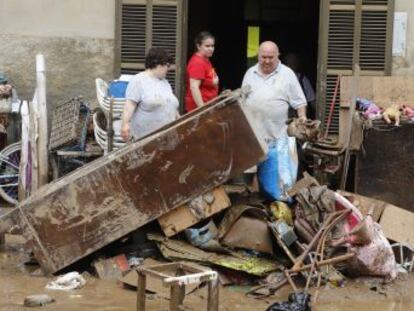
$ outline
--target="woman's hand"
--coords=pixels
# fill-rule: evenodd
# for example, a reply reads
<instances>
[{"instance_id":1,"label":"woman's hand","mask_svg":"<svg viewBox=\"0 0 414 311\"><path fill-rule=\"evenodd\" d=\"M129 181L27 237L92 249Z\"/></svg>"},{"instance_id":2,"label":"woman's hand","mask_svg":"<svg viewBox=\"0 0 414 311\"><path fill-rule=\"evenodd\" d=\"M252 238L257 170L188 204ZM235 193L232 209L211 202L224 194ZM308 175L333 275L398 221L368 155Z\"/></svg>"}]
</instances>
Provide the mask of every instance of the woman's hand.
<instances>
[{"instance_id":1,"label":"woman's hand","mask_svg":"<svg viewBox=\"0 0 414 311\"><path fill-rule=\"evenodd\" d=\"M129 140L130 136L130 124L128 123L126 123L122 125L121 129L121 133L120 133L123 140L126 142Z\"/></svg>"},{"instance_id":2,"label":"woman's hand","mask_svg":"<svg viewBox=\"0 0 414 311\"><path fill-rule=\"evenodd\" d=\"M197 107L200 107L204 105L200 89L201 83L203 81L199 80L190 78L190 88L191 94L195 103L196 103Z\"/></svg>"},{"instance_id":3,"label":"woman's hand","mask_svg":"<svg viewBox=\"0 0 414 311\"><path fill-rule=\"evenodd\" d=\"M122 139L126 142L130 139L131 135L130 122L133 114L137 105L136 103L132 101L127 99L125 104L122 118L121 135Z\"/></svg>"}]
</instances>

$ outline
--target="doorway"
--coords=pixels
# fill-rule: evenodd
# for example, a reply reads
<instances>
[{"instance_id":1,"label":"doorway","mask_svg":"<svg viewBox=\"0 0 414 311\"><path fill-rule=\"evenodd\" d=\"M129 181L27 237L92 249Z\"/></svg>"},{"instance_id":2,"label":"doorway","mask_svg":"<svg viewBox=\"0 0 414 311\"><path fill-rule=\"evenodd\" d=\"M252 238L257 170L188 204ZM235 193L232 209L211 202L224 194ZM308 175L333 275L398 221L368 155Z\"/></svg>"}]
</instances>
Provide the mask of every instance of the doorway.
<instances>
[{"instance_id":1,"label":"doorway","mask_svg":"<svg viewBox=\"0 0 414 311\"><path fill-rule=\"evenodd\" d=\"M254 27L260 43L269 39L277 43L280 50L282 63L287 53L294 53L299 56L303 64L302 71L310 80L315 89L316 83L318 47L319 12L319 0L293 0L289 1L281 0L208 0L204 1L188 0L188 59L193 54L194 50L193 38L202 30L209 30L216 38L216 50L211 62L219 73L221 89L234 89L240 87L245 72L249 65L247 52L248 36L248 27Z\"/></svg>"}]
</instances>

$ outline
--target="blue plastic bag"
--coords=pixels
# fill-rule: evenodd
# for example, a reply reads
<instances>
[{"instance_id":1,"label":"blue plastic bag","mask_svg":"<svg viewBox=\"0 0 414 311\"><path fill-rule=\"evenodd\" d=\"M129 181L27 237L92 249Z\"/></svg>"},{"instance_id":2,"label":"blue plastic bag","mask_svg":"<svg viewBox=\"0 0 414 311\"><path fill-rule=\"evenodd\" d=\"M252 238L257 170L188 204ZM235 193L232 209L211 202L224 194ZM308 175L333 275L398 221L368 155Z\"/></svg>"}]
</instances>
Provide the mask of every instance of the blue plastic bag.
<instances>
[{"instance_id":1,"label":"blue plastic bag","mask_svg":"<svg viewBox=\"0 0 414 311\"><path fill-rule=\"evenodd\" d=\"M298 169L297 151L295 138L286 136L278 139L269 144L267 159L259 164L257 173L260 192L268 199L272 201L287 201L290 199L287 195L287 191L293 186L296 181Z\"/></svg>"},{"instance_id":2,"label":"blue plastic bag","mask_svg":"<svg viewBox=\"0 0 414 311\"><path fill-rule=\"evenodd\" d=\"M110 82L108 90L108 96L112 96L115 98L125 98L126 88L127 90L128 83L127 81L123 81L115 80L111 82Z\"/></svg>"}]
</instances>

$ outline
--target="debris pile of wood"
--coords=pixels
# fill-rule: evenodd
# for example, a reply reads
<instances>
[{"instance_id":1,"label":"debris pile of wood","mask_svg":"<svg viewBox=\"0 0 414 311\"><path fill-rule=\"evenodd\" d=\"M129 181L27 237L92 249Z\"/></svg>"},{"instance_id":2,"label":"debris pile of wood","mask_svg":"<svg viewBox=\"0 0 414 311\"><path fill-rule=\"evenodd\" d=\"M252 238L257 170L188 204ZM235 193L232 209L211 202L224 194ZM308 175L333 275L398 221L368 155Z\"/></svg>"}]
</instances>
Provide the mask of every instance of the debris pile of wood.
<instances>
[{"instance_id":1,"label":"debris pile of wood","mask_svg":"<svg viewBox=\"0 0 414 311\"><path fill-rule=\"evenodd\" d=\"M129 284L137 284L135 269L148 263L148 258L154 257L158 260L188 262L216 269L221 284L261 284L248 293L255 297L269 296L285 285L290 285L296 294L302 287L306 296L311 288L317 289L313 297L317 299L317 291L324 282L342 286L346 277L368 275L384 277L386 281L393 280L401 268L411 272L414 253L404 243L390 244L387 239L412 244L412 235L397 230L393 220L396 213L404 214L404 220L407 224L414 218L410 213L387 204L349 193L332 191L307 174L289 190L289 202L268 202L249 186L232 184L230 180L264 159L266 152L265 145L256 134L240 104L241 94L237 91L193 112L154 133L105 156L40 189L11 212L0 217L0 227L3 231L15 224L19 225L38 262L46 272L55 273L90 255L89 259L99 257L112 245L114 258L95 260L93 264L98 276L105 279L118 278ZM125 239L131 243L128 249L121 248Z\"/></svg>"},{"instance_id":2,"label":"debris pile of wood","mask_svg":"<svg viewBox=\"0 0 414 311\"><path fill-rule=\"evenodd\" d=\"M336 192L318 184L314 178L307 176L298 182L289 193L293 199L290 206L282 202L267 202L256 193L250 193L247 187L243 193L232 192L235 187L219 187L212 193L206 193L187 204L160 217L158 221L164 234L149 234L148 239L156 243L164 259L174 261L190 261L212 267L219 272L221 284L253 284L257 282L262 283L249 293L256 298L270 295L288 283L296 293L302 286L306 294L312 286L317 289L323 284L330 283L339 286L345 283L346 277L370 276L384 277L384 281L391 281L397 276L398 268L393 247L385 237L389 237L389 226L385 226L385 234L378 222L384 210L397 208L388 204L346 192ZM399 266L412 267L412 252L399 260ZM225 188L229 192L230 200L225 199ZM211 196L210 205L204 199ZM231 277L238 271L238 278Z\"/></svg>"}]
</instances>

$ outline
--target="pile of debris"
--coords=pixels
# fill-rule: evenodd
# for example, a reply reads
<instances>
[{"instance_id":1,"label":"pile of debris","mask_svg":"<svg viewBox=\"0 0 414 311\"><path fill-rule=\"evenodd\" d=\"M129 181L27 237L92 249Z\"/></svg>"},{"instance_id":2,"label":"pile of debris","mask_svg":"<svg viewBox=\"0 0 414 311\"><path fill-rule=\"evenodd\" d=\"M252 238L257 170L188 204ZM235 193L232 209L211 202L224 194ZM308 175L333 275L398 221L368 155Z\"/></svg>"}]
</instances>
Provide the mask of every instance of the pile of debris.
<instances>
[{"instance_id":1,"label":"pile of debris","mask_svg":"<svg viewBox=\"0 0 414 311\"><path fill-rule=\"evenodd\" d=\"M290 194L294 200L290 207L285 202L266 202L256 193L250 193L247 187L243 193L233 186L220 187L195 199L189 204L168 213L157 219L164 234L152 233L148 234L148 239L156 243L164 259L172 261L189 261L212 267L219 272L219 278L222 285L262 283L249 293L255 297L269 296L288 283L296 293L302 285L306 294L312 286L317 289L323 284L328 282L341 287L345 282L345 275L350 277L365 276L382 276L385 283L395 279L398 269L393 250L379 224L374 221L380 218L384 205L378 205L376 201L353 194L329 190L326 186L320 186L315 179L308 175L291 189ZM412 254L400 259L400 267L412 270ZM232 199L226 199L226 190Z\"/></svg>"},{"instance_id":2,"label":"pile of debris","mask_svg":"<svg viewBox=\"0 0 414 311\"><path fill-rule=\"evenodd\" d=\"M40 189L9 213L0 217L0 232L16 225L20 227L35 257L45 272L56 273L85 258L97 258L97 252L104 253L103 248L133 236L138 237L133 250L115 249L117 256L92 262L99 277L120 279L131 285L145 287L143 273L157 274L179 285L177 297L183 295L181 285L197 283L204 276L212 281L216 274L201 272L197 277L172 279L181 275L168 275L140 268L147 266L160 268L158 260L178 262L174 267L178 272L188 262L216 270L220 284L259 284L248 293L254 297L267 297L286 285L290 285L295 293L286 304L300 304L305 311L310 301L309 290L314 288L313 301L318 298L318 289L326 283L342 286L346 278L365 275L383 277L385 281L392 281L400 270L412 271L413 251L403 244L391 245L388 239L412 244L412 237L402 238L395 230L392 214L402 211L394 206L345 192L332 191L307 174L287 192L287 202L270 202L262 197L255 187L233 184L228 182L265 158L267 148L256 134L239 102L241 94L234 92L185 116L154 133L105 156ZM303 131L313 138L314 124L305 124ZM277 304L268 310L282 310Z\"/></svg>"},{"instance_id":3,"label":"pile of debris","mask_svg":"<svg viewBox=\"0 0 414 311\"><path fill-rule=\"evenodd\" d=\"M381 229L380 216L402 210L386 203L343 191L334 191L318 184L314 178L306 174L288 193L292 199L289 204L282 202L268 202L246 185L225 184L198 196L190 202L159 217L156 222L146 226L144 231L146 240L135 246L135 250L107 259L99 259L93 263L97 275L103 279L117 279L130 287L136 288L140 269L155 267L169 267L168 262L193 263L194 267L207 267L216 271L220 285L250 285L249 296L258 299L269 297L285 286L290 286L294 292L288 302L273 304L268 310L291 310L288 306L301 305L297 310L310 310L310 303L316 303L319 289L324 284L341 287L345 285L347 277L371 276L382 277L384 284L394 280L399 272L411 272L414 260L412 249L400 243L391 245L386 236L393 236L393 228L385 218L383 222L388 234ZM147 291L169 297L156 282L150 281L146 287ZM188 294L196 289L199 284L190 284L184 291ZM154 242L160 253L147 251Z\"/></svg>"}]
</instances>

